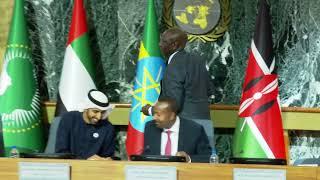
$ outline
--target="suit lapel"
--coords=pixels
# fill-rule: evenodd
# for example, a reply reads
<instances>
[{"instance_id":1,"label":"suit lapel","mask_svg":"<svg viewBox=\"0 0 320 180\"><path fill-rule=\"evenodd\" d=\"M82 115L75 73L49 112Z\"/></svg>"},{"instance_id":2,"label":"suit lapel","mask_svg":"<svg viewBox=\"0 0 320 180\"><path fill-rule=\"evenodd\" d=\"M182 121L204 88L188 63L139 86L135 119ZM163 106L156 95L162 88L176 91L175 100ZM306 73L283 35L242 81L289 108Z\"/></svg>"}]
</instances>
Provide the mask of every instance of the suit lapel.
<instances>
[{"instance_id":1,"label":"suit lapel","mask_svg":"<svg viewBox=\"0 0 320 180\"><path fill-rule=\"evenodd\" d=\"M154 147L153 152L154 150L154 154L161 154L161 137L162 129L160 129L155 126L154 125L155 130L154 133L155 131L154 138L154 142L153 140Z\"/></svg>"},{"instance_id":2,"label":"suit lapel","mask_svg":"<svg viewBox=\"0 0 320 180\"><path fill-rule=\"evenodd\" d=\"M184 136L183 136L185 128L184 127L184 121L180 116L180 125L179 130L178 145L178 152L183 150L184 148Z\"/></svg>"}]
</instances>

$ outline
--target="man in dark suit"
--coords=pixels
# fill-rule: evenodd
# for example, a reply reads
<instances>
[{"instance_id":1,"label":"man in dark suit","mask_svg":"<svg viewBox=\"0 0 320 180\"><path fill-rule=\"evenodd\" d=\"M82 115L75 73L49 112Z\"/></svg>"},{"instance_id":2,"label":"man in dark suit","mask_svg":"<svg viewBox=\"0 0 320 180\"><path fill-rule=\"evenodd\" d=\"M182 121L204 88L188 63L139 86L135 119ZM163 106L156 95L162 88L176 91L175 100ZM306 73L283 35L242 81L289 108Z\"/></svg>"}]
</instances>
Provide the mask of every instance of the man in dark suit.
<instances>
[{"instance_id":1,"label":"man in dark suit","mask_svg":"<svg viewBox=\"0 0 320 180\"><path fill-rule=\"evenodd\" d=\"M210 137L211 145L213 145L213 127L211 119L210 120L209 98L212 94L212 90L208 71L207 70L205 60L195 55L186 52L184 49L188 40L187 34L179 29L173 28L165 31L161 36L159 45L162 52L166 59L168 64L161 82L161 90L160 97L169 97L174 99L177 103L179 111L179 117L192 120L204 126L208 136ZM147 104L140 110L146 115L152 115L152 109L151 105Z\"/></svg>"},{"instance_id":2,"label":"man in dark suit","mask_svg":"<svg viewBox=\"0 0 320 180\"><path fill-rule=\"evenodd\" d=\"M176 114L178 109L177 104L174 99L169 98L165 97L160 97L158 101L153 108L154 116L153 114L154 120L146 123L144 135L144 154L149 155L170 155L182 156L186 157L187 162L208 162L211 151L211 148L209 144L208 138L202 126L192 121L181 118Z\"/></svg>"}]
</instances>

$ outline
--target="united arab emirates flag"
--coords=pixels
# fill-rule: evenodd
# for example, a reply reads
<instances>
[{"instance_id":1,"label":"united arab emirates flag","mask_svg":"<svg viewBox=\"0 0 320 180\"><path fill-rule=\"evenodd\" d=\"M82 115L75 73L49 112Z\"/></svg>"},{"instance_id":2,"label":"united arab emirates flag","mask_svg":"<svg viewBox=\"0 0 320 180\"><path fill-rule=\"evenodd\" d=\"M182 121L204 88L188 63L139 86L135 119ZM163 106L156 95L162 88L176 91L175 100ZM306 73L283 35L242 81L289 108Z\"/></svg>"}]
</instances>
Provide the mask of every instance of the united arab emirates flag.
<instances>
[{"instance_id":1,"label":"united arab emirates flag","mask_svg":"<svg viewBox=\"0 0 320 180\"><path fill-rule=\"evenodd\" d=\"M42 125L40 117L40 96L34 62L32 58L30 44L24 14L24 0L15 0L12 20L3 65L0 78L0 116L2 124L3 141L6 153L7 156L11 146L16 146L20 152L33 152L42 151L44 146L44 142L42 130Z\"/></svg>"},{"instance_id":2,"label":"united arab emirates flag","mask_svg":"<svg viewBox=\"0 0 320 180\"><path fill-rule=\"evenodd\" d=\"M162 78L165 67L165 64L160 52L159 43L159 32L158 28L157 19L154 6L154 0L147 0L148 7L147 8L147 13L145 21L145 25L143 35L143 40L140 45L139 57L137 62L136 75L135 79L133 96L132 101L132 107L130 113L130 118L128 126L127 136L126 143L126 148L128 156L135 154L141 154L143 150L144 140L144 131L145 123L151 120L153 117L143 115L140 111L143 106L147 104L153 105L157 100L160 93L160 81Z\"/></svg>"},{"instance_id":3,"label":"united arab emirates flag","mask_svg":"<svg viewBox=\"0 0 320 180\"><path fill-rule=\"evenodd\" d=\"M275 61L273 53L272 31L269 13L269 7L265 0L261 0L260 2L254 35L249 53L248 63L243 88L239 111L239 117L242 118L238 121L234 137L233 152L233 156L237 158L251 158L274 159L286 159L284 143L283 131L279 98L278 79L275 70Z\"/></svg>"},{"instance_id":4,"label":"united arab emirates flag","mask_svg":"<svg viewBox=\"0 0 320 180\"><path fill-rule=\"evenodd\" d=\"M66 111L79 110L80 106L83 102L83 101L90 89L96 89L95 80L95 67L92 59L92 55L90 50L89 39L86 20L86 15L82 0L74 0L74 4L71 23L64 60L59 86L56 110L56 116Z\"/></svg>"}]
</instances>

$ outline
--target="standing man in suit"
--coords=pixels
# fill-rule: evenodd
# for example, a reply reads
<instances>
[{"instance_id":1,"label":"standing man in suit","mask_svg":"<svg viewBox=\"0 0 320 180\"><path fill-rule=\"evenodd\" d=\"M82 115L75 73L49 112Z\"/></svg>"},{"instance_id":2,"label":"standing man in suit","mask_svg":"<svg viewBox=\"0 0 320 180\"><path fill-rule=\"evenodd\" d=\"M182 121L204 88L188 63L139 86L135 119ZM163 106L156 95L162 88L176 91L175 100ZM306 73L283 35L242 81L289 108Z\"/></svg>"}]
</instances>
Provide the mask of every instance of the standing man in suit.
<instances>
[{"instance_id":1,"label":"standing man in suit","mask_svg":"<svg viewBox=\"0 0 320 180\"><path fill-rule=\"evenodd\" d=\"M178 115L182 118L192 120L204 126L207 134L209 136L210 144L214 147L213 132L213 125L210 117L209 98L212 94L212 89L210 79L205 60L195 55L186 52L184 49L188 40L187 34L181 30L176 28L172 28L167 30L161 35L159 45L163 55L164 55L167 60L167 66L161 84L161 90L160 97L169 97L176 100L178 107ZM146 115L152 115L152 108L150 104L146 104L141 111Z\"/></svg>"},{"instance_id":2,"label":"standing man in suit","mask_svg":"<svg viewBox=\"0 0 320 180\"><path fill-rule=\"evenodd\" d=\"M153 108L154 116L153 114L154 120L147 122L145 127L144 138L144 154L149 155L167 155L171 156L173 155L186 157L187 162L208 162L211 151L211 148L209 144L208 138L202 126L192 121L185 119L181 117L177 116L178 106L174 99L169 98L165 97L160 97L156 103Z\"/></svg>"}]
</instances>

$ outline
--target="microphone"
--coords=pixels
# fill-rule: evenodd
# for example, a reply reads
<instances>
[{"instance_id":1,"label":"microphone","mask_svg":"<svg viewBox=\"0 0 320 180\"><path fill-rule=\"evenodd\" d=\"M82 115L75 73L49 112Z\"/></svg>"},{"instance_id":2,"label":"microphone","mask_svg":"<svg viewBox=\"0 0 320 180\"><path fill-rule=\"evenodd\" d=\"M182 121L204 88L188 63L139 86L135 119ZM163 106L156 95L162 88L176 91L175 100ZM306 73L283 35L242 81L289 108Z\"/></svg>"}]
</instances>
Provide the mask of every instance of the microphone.
<instances>
[{"instance_id":1,"label":"microphone","mask_svg":"<svg viewBox=\"0 0 320 180\"><path fill-rule=\"evenodd\" d=\"M149 154L151 152L150 145L146 145L144 149L143 154Z\"/></svg>"}]
</instances>

